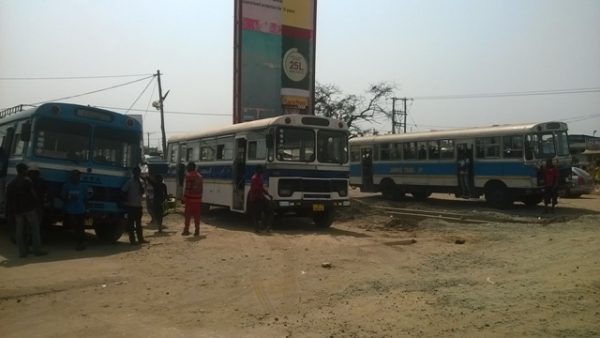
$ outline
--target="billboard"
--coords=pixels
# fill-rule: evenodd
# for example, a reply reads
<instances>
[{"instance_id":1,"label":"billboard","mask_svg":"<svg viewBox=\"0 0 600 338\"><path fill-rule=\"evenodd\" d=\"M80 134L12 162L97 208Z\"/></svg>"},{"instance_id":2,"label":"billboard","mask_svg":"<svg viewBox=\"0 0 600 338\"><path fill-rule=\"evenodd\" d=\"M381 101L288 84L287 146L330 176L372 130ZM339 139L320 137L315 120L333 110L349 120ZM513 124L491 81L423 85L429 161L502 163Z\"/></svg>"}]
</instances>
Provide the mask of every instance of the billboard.
<instances>
[{"instance_id":1,"label":"billboard","mask_svg":"<svg viewBox=\"0 0 600 338\"><path fill-rule=\"evenodd\" d=\"M316 0L235 0L234 59L234 113L233 122L236 123L292 113L313 114L315 44Z\"/></svg>"}]
</instances>

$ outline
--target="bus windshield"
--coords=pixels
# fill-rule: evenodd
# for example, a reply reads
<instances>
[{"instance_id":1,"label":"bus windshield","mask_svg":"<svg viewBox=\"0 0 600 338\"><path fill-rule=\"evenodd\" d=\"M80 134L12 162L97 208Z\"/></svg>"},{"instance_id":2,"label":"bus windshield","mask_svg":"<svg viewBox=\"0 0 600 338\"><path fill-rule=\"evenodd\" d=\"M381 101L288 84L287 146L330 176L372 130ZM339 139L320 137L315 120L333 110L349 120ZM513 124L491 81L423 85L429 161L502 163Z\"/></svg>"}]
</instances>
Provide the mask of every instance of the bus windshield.
<instances>
[{"instance_id":1,"label":"bus windshield","mask_svg":"<svg viewBox=\"0 0 600 338\"><path fill-rule=\"evenodd\" d=\"M348 150L347 135L345 132L338 131L320 130L317 135L317 143L318 147L317 158L320 163L346 163Z\"/></svg>"},{"instance_id":2,"label":"bus windshield","mask_svg":"<svg viewBox=\"0 0 600 338\"><path fill-rule=\"evenodd\" d=\"M97 127L95 130L93 161L100 164L122 167L131 167L136 164L139 156L139 140L136 133L103 127Z\"/></svg>"},{"instance_id":3,"label":"bus windshield","mask_svg":"<svg viewBox=\"0 0 600 338\"><path fill-rule=\"evenodd\" d=\"M533 134L527 135L526 142L526 150L527 158L531 158L531 154L538 159L544 159L551 158L555 156L565 156L569 155L567 135L565 131L555 133L551 133Z\"/></svg>"},{"instance_id":4,"label":"bus windshield","mask_svg":"<svg viewBox=\"0 0 600 338\"><path fill-rule=\"evenodd\" d=\"M315 136L314 131L310 129L286 127L281 127L277 129L276 148L277 160L282 161L313 162L315 159Z\"/></svg>"},{"instance_id":5,"label":"bus windshield","mask_svg":"<svg viewBox=\"0 0 600 338\"><path fill-rule=\"evenodd\" d=\"M36 141L34 151L36 155L56 159L63 159L75 161L87 161L89 158L89 154L91 127L86 124L61 120L61 121L50 119L39 119L36 124Z\"/></svg>"},{"instance_id":6,"label":"bus windshield","mask_svg":"<svg viewBox=\"0 0 600 338\"><path fill-rule=\"evenodd\" d=\"M556 135L557 147L557 151L559 156L566 156L570 154L569 149L568 139L567 132L563 131L562 132L558 132Z\"/></svg>"}]
</instances>

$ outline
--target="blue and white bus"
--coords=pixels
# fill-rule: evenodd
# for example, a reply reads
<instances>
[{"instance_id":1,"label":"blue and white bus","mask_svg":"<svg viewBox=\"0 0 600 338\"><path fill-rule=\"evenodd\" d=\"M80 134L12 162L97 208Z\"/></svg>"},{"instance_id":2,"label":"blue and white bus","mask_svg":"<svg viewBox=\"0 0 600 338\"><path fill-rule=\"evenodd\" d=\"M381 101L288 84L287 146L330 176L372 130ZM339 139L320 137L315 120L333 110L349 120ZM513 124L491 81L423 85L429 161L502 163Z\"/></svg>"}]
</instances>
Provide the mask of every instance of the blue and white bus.
<instances>
[{"instance_id":1,"label":"blue and white bus","mask_svg":"<svg viewBox=\"0 0 600 338\"><path fill-rule=\"evenodd\" d=\"M304 115L286 115L277 117L236 124L218 130L195 132L186 135L170 138L168 144L168 159L170 163L170 175L166 182L170 193L180 197L183 182L185 162L194 161L204 178L203 206L208 207L213 206L224 206L235 212L246 212L250 180L256 166L260 164L265 167L265 182L272 197L274 211L279 214L293 213L298 215L312 217L316 225L322 227L329 227L334 220L334 208L349 206L348 187L349 168L348 153L348 132L346 123L333 119Z\"/></svg>"},{"instance_id":2,"label":"blue and white bus","mask_svg":"<svg viewBox=\"0 0 600 338\"><path fill-rule=\"evenodd\" d=\"M45 208L45 222L50 223L62 220L62 202L59 196L62 186L69 178L70 171L77 169L82 173L81 178L89 187L89 218L99 238L115 240L120 237L124 229L124 210L119 206L121 199L121 188L130 175L130 167L139 165L141 161L141 151L142 129L140 122L126 115L87 106L63 103L48 103L28 109L23 106L14 107L0 112L0 138L2 148L8 156L3 186L16 175L16 164L24 162L30 166L37 166L45 183L46 197L44 202ZM3 215L6 197L3 192L0 196L0 204Z\"/></svg>"},{"instance_id":3,"label":"blue and white bus","mask_svg":"<svg viewBox=\"0 0 600 338\"><path fill-rule=\"evenodd\" d=\"M567 135L567 125L561 121L511 125L497 125L488 127L361 137L350 140L351 162L350 186L360 187L362 191L381 192L387 198L393 199L403 197L407 192L417 199L426 199L432 192L453 193L458 197L476 197L485 196L486 201L498 208L506 208L515 201L521 201L528 205L537 205L542 199L543 183L540 176L540 168L547 159L552 159L560 169L561 181L563 185L570 175L571 158L569 154ZM462 164L464 171L458 172Z\"/></svg>"}]
</instances>

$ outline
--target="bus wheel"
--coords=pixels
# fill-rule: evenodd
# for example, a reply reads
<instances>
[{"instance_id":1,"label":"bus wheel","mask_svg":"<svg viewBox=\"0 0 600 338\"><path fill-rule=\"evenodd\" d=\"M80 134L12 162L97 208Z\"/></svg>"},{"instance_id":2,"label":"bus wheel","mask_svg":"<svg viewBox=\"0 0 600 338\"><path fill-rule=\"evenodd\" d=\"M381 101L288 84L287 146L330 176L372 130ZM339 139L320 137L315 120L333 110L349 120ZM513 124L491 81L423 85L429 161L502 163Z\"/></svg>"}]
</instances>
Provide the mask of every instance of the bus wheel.
<instances>
[{"instance_id":1,"label":"bus wheel","mask_svg":"<svg viewBox=\"0 0 600 338\"><path fill-rule=\"evenodd\" d=\"M495 208L502 209L506 209L512 204L512 200L509 193L508 189L503 183L499 182L492 182L486 187L485 192L485 198L488 204Z\"/></svg>"},{"instance_id":2,"label":"bus wheel","mask_svg":"<svg viewBox=\"0 0 600 338\"><path fill-rule=\"evenodd\" d=\"M320 228L326 228L331 226L334 220L335 216L335 211L332 209L327 209L325 212L321 213L317 213L313 214L313 220L316 226Z\"/></svg>"},{"instance_id":3,"label":"bus wheel","mask_svg":"<svg viewBox=\"0 0 600 338\"><path fill-rule=\"evenodd\" d=\"M389 179L384 179L379 185L383 197L388 200L394 200L398 199L397 187L393 181Z\"/></svg>"},{"instance_id":4,"label":"bus wheel","mask_svg":"<svg viewBox=\"0 0 600 338\"><path fill-rule=\"evenodd\" d=\"M123 233L125 229L125 220L123 219L115 220L117 219L100 220L94 222L94 229L97 237L103 241L112 242L116 242L120 238Z\"/></svg>"},{"instance_id":5,"label":"bus wheel","mask_svg":"<svg viewBox=\"0 0 600 338\"><path fill-rule=\"evenodd\" d=\"M202 215L207 214L210 210L211 205L210 204L202 203L201 206L201 211Z\"/></svg>"},{"instance_id":6,"label":"bus wheel","mask_svg":"<svg viewBox=\"0 0 600 338\"><path fill-rule=\"evenodd\" d=\"M531 195L524 197L523 200L522 200L525 205L529 207L533 207L539 204L543 199L544 198L540 195Z\"/></svg>"},{"instance_id":7,"label":"bus wheel","mask_svg":"<svg viewBox=\"0 0 600 338\"><path fill-rule=\"evenodd\" d=\"M424 191L415 191L410 194L412 195L414 199L421 201L423 201L427 199L431 194L430 192Z\"/></svg>"}]
</instances>

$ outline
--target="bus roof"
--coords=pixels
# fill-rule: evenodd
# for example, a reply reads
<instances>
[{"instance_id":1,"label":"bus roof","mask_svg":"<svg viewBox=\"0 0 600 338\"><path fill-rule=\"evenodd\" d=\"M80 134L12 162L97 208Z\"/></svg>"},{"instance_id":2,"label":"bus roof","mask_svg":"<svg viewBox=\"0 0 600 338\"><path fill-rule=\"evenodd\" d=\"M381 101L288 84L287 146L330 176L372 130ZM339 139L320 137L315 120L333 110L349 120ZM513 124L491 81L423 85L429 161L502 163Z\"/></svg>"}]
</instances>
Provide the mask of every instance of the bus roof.
<instances>
[{"instance_id":1,"label":"bus roof","mask_svg":"<svg viewBox=\"0 0 600 338\"><path fill-rule=\"evenodd\" d=\"M420 132L401 134L375 135L371 136L358 137L350 140L351 144L361 144L378 143L428 140L451 139L466 139L478 137L510 135L517 134L521 134L533 132L549 132L558 130L567 131L567 124L563 122L543 122L541 123L512 124L496 125L485 127L479 127L443 130L436 130L424 132Z\"/></svg>"},{"instance_id":2,"label":"bus roof","mask_svg":"<svg viewBox=\"0 0 600 338\"><path fill-rule=\"evenodd\" d=\"M277 125L287 125L296 127L300 126L317 127L325 129L331 129L347 131L347 125L342 121L330 118L310 115L290 114L275 117L262 119L230 125L225 127L210 130L189 132L170 137L168 142L176 142L208 137L213 137L238 133L245 131L250 131L260 129L264 129L270 126Z\"/></svg>"},{"instance_id":3,"label":"bus roof","mask_svg":"<svg viewBox=\"0 0 600 338\"><path fill-rule=\"evenodd\" d=\"M0 124L6 123L17 120L28 118L37 113L40 113L44 115L50 115L55 106L58 108L57 112L64 110L76 111L77 110L85 110L87 114L81 117L88 119L99 121L102 121L99 114L105 114L105 116L110 116L110 119L117 119L117 123L114 123L115 126L120 125L126 125L141 130L142 127L140 122L136 119L130 116L112 111L94 107L68 103L50 102L37 106L20 105L7 109L0 112Z\"/></svg>"}]
</instances>

